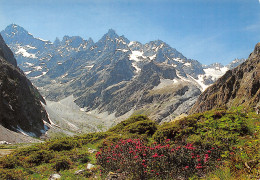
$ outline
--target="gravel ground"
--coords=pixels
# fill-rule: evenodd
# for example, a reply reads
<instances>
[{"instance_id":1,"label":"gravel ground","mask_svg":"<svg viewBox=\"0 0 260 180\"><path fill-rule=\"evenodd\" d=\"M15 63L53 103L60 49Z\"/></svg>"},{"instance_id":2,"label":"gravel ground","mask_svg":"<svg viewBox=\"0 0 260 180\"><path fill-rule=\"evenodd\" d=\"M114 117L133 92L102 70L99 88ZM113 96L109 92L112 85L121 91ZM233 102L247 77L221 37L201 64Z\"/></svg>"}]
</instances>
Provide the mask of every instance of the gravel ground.
<instances>
[{"instance_id":1,"label":"gravel ground","mask_svg":"<svg viewBox=\"0 0 260 180\"><path fill-rule=\"evenodd\" d=\"M14 151L16 149L0 149L0 157L7 155Z\"/></svg>"},{"instance_id":2,"label":"gravel ground","mask_svg":"<svg viewBox=\"0 0 260 180\"><path fill-rule=\"evenodd\" d=\"M45 107L51 121L59 127L64 130L70 131L76 133L86 133L103 131L105 130L113 124L113 121L109 120L109 115L105 114L104 118L103 116L99 117L96 113L92 112L91 113L87 112L86 112L76 105L73 101L73 96L70 96L58 102L51 101L47 101L46 100L47 104Z\"/></svg>"},{"instance_id":3,"label":"gravel ground","mask_svg":"<svg viewBox=\"0 0 260 180\"><path fill-rule=\"evenodd\" d=\"M43 142L39 140L28 136L23 135L23 134L12 131L8 129L7 129L1 125L0 126L0 141L6 141L13 144L22 143L34 143Z\"/></svg>"}]
</instances>

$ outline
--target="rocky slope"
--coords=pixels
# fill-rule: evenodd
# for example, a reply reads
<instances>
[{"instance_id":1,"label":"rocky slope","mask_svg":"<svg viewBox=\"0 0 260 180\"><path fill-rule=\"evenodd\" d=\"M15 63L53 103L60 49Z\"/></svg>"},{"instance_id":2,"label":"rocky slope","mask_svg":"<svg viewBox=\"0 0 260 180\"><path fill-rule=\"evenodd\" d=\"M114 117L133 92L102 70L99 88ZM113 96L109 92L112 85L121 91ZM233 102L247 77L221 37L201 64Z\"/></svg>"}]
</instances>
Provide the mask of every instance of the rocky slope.
<instances>
[{"instance_id":1,"label":"rocky slope","mask_svg":"<svg viewBox=\"0 0 260 180\"><path fill-rule=\"evenodd\" d=\"M239 106L241 105L247 107L260 107L260 42L255 47L254 51L250 55L247 61L240 65L234 69L228 71L201 95L196 103L191 110L190 113L201 112L215 108L225 106L229 108L235 106Z\"/></svg>"},{"instance_id":2,"label":"rocky slope","mask_svg":"<svg viewBox=\"0 0 260 180\"><path fill-rule=\"evenodd\" d=\"M99 41L95 42L90 38L89 40L84 40L80 37L74 36L75 37L64 36L63 40L56 39L54 43L36 38L22 27L12 24L3 31L1 33L11 49L14 51L20 67L24 70L26 74L39 89L45 98L52 101L59 101L69 96L73 95L75 103L83 110L97 115L103 113L114 114L116 118L125 114L138 113L144 113L159 121L169 120L180 114L185 113L191 108L199 94L229 69L221 65L204 66L195 60L189 59L172 47L160 40L152 41L145 44L135 41L129 41L126 37L117 35L114 30L110 29Z\"/></svg>"},{"instance_id":3,"label":"rocky slope","mask_svg":"<svg viewBox=\"0 0 260 180\"><path fill-rule=\"evenodd\" d=\"M0 125L8 129L25 134L33 136L39 136L43 133L48 129L44 124L44 122L49 122L46 112L41 103L44 103L44 100L41 96L37 90L26 77L23 73L16 65L16 61L10 49L6 45L1 35L0 37Z\"/></svg>"}]
</instances>

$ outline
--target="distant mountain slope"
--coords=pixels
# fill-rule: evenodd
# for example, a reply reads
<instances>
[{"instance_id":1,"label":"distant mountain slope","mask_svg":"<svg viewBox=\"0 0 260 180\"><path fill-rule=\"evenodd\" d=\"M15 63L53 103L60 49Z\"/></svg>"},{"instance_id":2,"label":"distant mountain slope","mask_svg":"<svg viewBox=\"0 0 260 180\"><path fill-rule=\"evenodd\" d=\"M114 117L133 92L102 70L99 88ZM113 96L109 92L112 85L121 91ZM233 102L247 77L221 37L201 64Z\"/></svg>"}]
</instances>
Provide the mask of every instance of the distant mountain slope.
<instances>
[{"instance_id":1,"label":"distant mountain slope","mask_svg":"<svg viewBox=\"0 0 260 180\"><path fill-rule=\"evenodd\" d=\"M1 35L0 36L0 125L11 130L29 135L35 136L39 136L43 133L48 129L44 124L44 121L49 122L47 115L44 109L40 103L45 101L41 96L37 90L26 77L23 73L16 65L16 61L10 49L6 45Z\"/></svg>"},{"instance_id":2,"label":"distant mountain slope","mask_svg":"<svg viewBox=\"0 0 260 180\"><path fill-rule=\"evenodd\" d=\"M254 51L250 55L247 61L232 70L227 71L224 76L219 79L211 86L205 91L203 93L199 98L196 103L193 107L190 112L192 113L197 112L201 112L212 109L218 107L225 106L229 107L242 105L246 107L260 107L260 42L255 47Z\"/></svg>"},{"instance_id":3,"label":"distant mountain slope","mask_svg":"<svg viewBox=\"0 0 260 180\"><path fill-rule=\"evenodd\" d=\"M20 67L30 79L35 84L46 99L54 101L59 101L69 96L73 95L75 103L86 111L93 111L101 113L105 112L113 114L117 117L127 113L135 113L140 112L151 116L158 121L169 120L180 114L187 112L194 103L199 94L226 72L229 68L219 65L204 66L196 60L189 59L166 43L160 40L151 41L145 44L135 41L129 41L126 37L118 35L115 31L111 29L96 42L91 39L85 40L77 36L70 37L65 35L62 40L56 39L54 43L36 38L22 27L12 24L1 32L9 47L14 51Z\"/></svg>"}]
</instances>

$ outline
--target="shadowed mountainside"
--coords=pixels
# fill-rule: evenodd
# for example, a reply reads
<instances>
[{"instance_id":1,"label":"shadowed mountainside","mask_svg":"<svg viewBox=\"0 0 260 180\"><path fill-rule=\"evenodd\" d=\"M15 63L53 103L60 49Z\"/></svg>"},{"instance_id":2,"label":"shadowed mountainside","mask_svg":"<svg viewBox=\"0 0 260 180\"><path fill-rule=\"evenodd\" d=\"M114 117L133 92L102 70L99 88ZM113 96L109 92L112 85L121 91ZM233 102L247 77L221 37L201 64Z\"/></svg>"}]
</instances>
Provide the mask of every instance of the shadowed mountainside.
<instances>
[{"instance_id":1,"label":"shadowed mountainside","mask_svg":"<svg viewBox=\"0 0 260 180\"><path fill-rule=\"evenodd\" d=\"M21 70L17 67L15 59L10 49L6 45L2 37L0 35L0 124L4 127L17 132L21 132L30 135L35 136L39 136L47 130L48 128L45 126L43 121L49 122L47 114L42 106L41 102L46 103L42 97L37 90L26 77Z\"/></svg>"}]
</instances>

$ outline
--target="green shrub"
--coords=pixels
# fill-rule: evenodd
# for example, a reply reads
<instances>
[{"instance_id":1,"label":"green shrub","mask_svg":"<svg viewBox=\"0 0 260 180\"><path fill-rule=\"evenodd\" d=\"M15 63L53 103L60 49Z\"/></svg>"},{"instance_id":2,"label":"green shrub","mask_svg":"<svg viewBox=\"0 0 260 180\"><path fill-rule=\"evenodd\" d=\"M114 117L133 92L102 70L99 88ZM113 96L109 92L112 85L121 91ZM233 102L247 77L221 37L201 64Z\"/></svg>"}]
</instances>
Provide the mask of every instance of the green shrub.
<instances>
[{"instance_id":1,"label":"green shrub","mask_svg":"<svg viewBox=\"0 0 260 180\"><path fill-rule=\"evenodd\" d=\"M102 141L102 143L99 148L104 148L102 147L109 146L110 144L114 144L113 143L118 141L118 140L122 139L122 135L113 133L110 133L110 136L109 136Z\"/></svg>"},{"instance_id":2,"label":"green shrub","mask_svg":"<svg viewBox=\"0 0 260 180\"><path fill-rule=\"evenodd\" d=\"M17 180L28 179L25 177L28 177L31 173L32 172L25 171L21 169L0 169L0 179L3 180Z\"/></svg>"},{"instance_id":3,"label":"green shrub","mask_svg":"<svg viewBox=\"0 0 260 180\"><path fill-rule=\"evenodd\" d=\"M108 132L113 132L118 133L122 132L125 127L136 122L141 121L150 121L150 120L147 116L141 115L136 115L134 116L133 116L129 118L128 119L123 121L119 123L115 126L109 129Z\"/></svg>"},{"instance_id":4,"label":"green shrub","mask_svg":"<svg viewBox=\"0 0 260 180\"><path fill-rule=\"evenodd\" d=\"M54 157L54 153L53 151L41 150L39 151L34 152L28 157L27 162L31 164L40 165L42 163L47 163Z\"/></svg>"},{"instance_id":5,"label":"green shrub","mask_svg":"<svg viewBox=\"0 0 260 180\"><path fill-rule=\"evenodd\" d=\"M109 133L105 132L98 132L96 133L89 133L82 136L75 137L75 139L76 139L82 143L83 144L94 143L105 138L109 136Z\"/></svg>"},{"instance_id":6,"label":"green shrub","mask_svg":"<svg viewBox=\"0 0 260 180\"><path fill-rule=\"evenodd\" d=\"M72 163L70 159L66 157L61 157L53 159L50 161L54 163L53 165L53 167L58 173L60 170L64 170L69 169Z\"/></svg>"},{"instance_id":7,"label":"green shrub","mask_svg":"<svg viewBox=\"0 0 260 180\"><path fill-rule=\"evenodd\" d=\"M14 153L18 156L29 156L32 152L39 151L41 149L38 144L38 146L33 146L35 145L24 148L19 149Z\"/></svg>"},{"instance_id":8,"label":"green shrub","mask_svg":"<svg viewBox=\"0 0 260 180\"><path fill-rule=\"evenodd\" d=\"M153 135L157 129L155 122L154 122L150 120L146 120L142 121L138 121L134 123L130 124L126 126L124 131L127 132L134 134L142 134Z\"/></svg>"},{"instance_id":9,"label":"green shrub","mask_svg":"<svg viewBox=\"0 0 260 180\"><path fill-rule=\"evenodd\" d=\"M175 141L181 141L191 134L195 132L197 128L197 123L196 125L197 119L192 117L195 117L193 116L191 117L187 117L180 120L174 122L166 123L158 127L158 130L154 133L153 138L154 140L158 142L162 142L166 139L171 139Z\"/></svg>"},{"instance_id":10,"label":"green shrub","mask_svg":"<svg viewBox=\"0 0 260 180\"><path fill-rule=\"evenodd\" d=\"M80 163L86 163L90 161L90 160L89 156L85 156L87 155L83 156L82 157L78 159Z\"/></svg>"},{"instance_id":11,"label":"green shrub","mask_svg":"<svg viewBox=\"0 0 260 180\"><path fill-rule=\"evenodd\" d=\"M71 152L67 155L70 156L71 160L75 162L76 161L80 162L81 163L86 163L90 161L90 152L89 154L88 149L84 148L85 149L74 149L71 151L69 151Z\"/></svg>"},{"instance_id":12,"label":"green shrub","mask_svg":"<svg viewBox=\"0 0 260 180\"><path fill-rule=\"evenodd\" d=\"M74 140L69 139L67 140L64 139L60 140L56 140L50 143L49 148L49 150L59 151L70 150L76 147L79 144Z\"/></svg>"},{"instance_id":13,"label":"green shrub","mask_svg":"<svg viewBox=\"0 0 260 180\"><path fill-rule=\"evenodd\" d=\"M150 136L154 134L157 129L157 126L155 122L150 120L147 116L141 115L135 115L126 120L121 122L107 131L110 133L113 133L120 134L120 139L125 138L122 136L128 136L128 139L131 135L132 134L143 135ZM119 140L119 137L112 134L112 136L117 137L118 137L117 140Z\"/></svg>"},{"instance_id":14,"label":"green shrub","mask_svg":"<svg viewBox=\"0 0 260 180\"><path fill-rule=\"evenodd\" d=\"M14 168L19 165L19 162L16 156L12 155L8 155L4 157L3 157L0 162L0 163L3 168L7 168L10 169Z\"/></svg>"}]
</instances>

